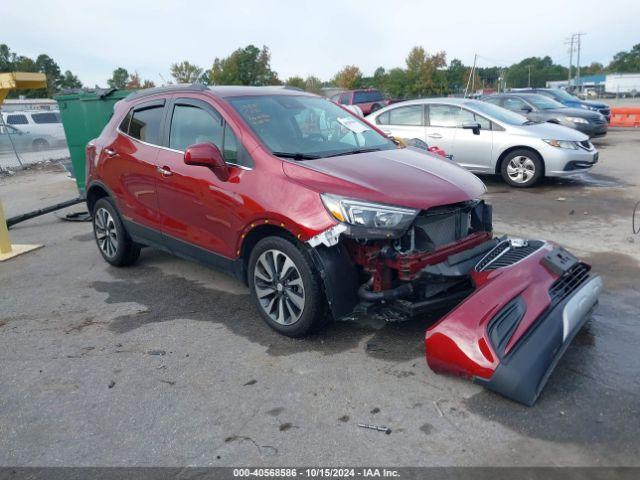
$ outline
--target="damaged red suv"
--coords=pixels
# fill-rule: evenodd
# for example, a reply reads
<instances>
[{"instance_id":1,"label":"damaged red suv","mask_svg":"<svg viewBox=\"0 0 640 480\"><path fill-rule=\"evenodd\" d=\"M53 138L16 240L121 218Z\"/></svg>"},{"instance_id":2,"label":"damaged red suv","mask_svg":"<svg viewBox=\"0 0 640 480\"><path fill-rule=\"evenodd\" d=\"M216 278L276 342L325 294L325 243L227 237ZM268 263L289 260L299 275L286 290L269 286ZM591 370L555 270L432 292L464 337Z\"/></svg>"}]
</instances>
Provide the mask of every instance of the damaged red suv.
<instances>
[{"instance_id":1,"label":"damaged red suv","mask_svg":"<svg viewBox=\"0 0 640 480\"><path fill-rule=\"evenodd\" d=\"M134 264L143 246L151 246L225 270L247 284L262 318L275 331L298 338L334 319L374 312L393 321L443 313L426 331L426 358L432 369L468 377L517 401L533 405L552 369L597 302L602 280L589 274L590 267L556 245L542 241L493 237L491 207L479 198L486 189L478 178L450 161L413 148L401 148L374 127L330 101L311 94L281 88L176 86L135 92L116 105L113 117L100 136L87 145L87 200L99 249L105 260L116 267Z\"/></svg>"}]
</instances>

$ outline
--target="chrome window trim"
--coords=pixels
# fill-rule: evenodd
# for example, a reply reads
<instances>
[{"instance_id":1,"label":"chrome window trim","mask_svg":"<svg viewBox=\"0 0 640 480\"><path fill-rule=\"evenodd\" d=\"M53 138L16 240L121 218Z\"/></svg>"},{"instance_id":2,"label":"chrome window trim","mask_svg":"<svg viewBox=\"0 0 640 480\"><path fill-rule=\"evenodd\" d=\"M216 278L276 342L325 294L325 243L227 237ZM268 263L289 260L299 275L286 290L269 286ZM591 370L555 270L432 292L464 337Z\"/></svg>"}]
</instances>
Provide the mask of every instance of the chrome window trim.
<instances>
[{"instance_id":1,"label":"chrome window trim","mask_svg":"<svg viewBox=\"0 0 640 480\"><path fill-rule=\"evenodd\" d=\"M175 153L179 153L184 155L185 151L178 150L163 146L146 142L131 136L126 133L122 131L117 126L116 131L120 134L125 136L133 141L138 142L145 145L158 148ZM224 161L227 165L249 171L254 169L253 168L242 165L237 164Z\"/></svg>"}]
</instances>

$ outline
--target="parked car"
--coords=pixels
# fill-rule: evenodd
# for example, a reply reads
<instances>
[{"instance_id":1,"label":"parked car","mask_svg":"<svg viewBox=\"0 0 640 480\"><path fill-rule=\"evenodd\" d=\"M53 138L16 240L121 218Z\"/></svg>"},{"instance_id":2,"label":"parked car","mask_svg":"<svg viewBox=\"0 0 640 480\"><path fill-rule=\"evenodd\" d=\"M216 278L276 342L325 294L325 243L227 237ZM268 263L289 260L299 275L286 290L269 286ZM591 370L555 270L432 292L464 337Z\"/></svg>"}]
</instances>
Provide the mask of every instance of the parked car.
<instances>
[{"instance_id":1,"label":"parked car","mask_svg":"<svg viewBox=\"0 0 640 480\"><path fill-rule=\"evenodd\" d=\"M351 90L342 92L331 97L331 100L342 105L356 105L362 110L363 115L367 115L389 104L391 102L385 99L380 91L376 89L359 89L357 90Z\"/></svg>"},{"instance_id":2,"label":"parked car","mask_svg":"<svg viewBox=\"0 0 640 480\"><path fill-rule=\"evenodd\" d=\"M1 112L5 124L13 126L24 132L40 136L39 144L41 149L51 147L62 147L66 146L66 140L62 123L59 111L28 110L26 111L19 111Z\"/></svg>"},{"instance_id":3,"label":"parked car","mask_svg":"<svg viewBox=\"0 0 640 480\"><path fill-rule=\"evenodd\" d=\"M565 90L557 88L532 88L530 89L518 89L518 92L522 92L535 93L544 95L557 101L568 107L579 108L592 111L599 112L610 122L611 116L611 111L610 106L604 103L600 102L583 100L569 93Z\"/></svg>"},{"instance_id":4,"label":"parked car","mask_svg":"<svg viewBox=\"0 0 640 480\"><path fill-rule=\"evenodd\" d=\"M247 284L260 316L273 330L292 337L300 337L334 319L374 311L393 320L423 316L429 312L452 310L428 329L426 358L432 369L466 375L513 399L532 405L560 355L586 320L601 287L600 277L589 277L589 267L552 243L492 237L491 208L480 197L486 189L478 178L447 159L411 148L400 148L377 129L328 100L311 94L267 87L233 87L175 86L136 92L116 104L114 114L100 136L87 145L87 205L92 213L95 238L101 254L110 265L125 266L135 262L143 246L151 246L228 271Z\"/></svg>"},{"instance_id":5,"label":"parked car","mask_svg":"<svg viewBox=\"0 0 640 480\"><path fill-rule=\"evenodd\" d=\"M533 122L521 115L483 101L456 98L414 100L391 105L371 114L367 119L389 135L401 138L420 138L443 149L451 159L475 173L501 175L508 184L515 187L532 187L544 176L565 177L590 170L598 159L598 153L587 136L580 132L560 125Z\"/></svg>"},{"instance_id":6,"label":"parked car","mask_svg":"<svg viewBox=\"0 0 640 480\"><path fill-rule=\"evenodd\" d=\"M554 123L578 130L592 138L606 135L608 127L608 122L602 114L589 110L567 107L561 103L546 96L530 93L522 93L514 92L512 93L496 94L481 98L482 100L526 116L530 120L536 122L545 122Z\"/></svg>"},{"instance_id":7,"label":"parked car","mask_svg":"<svg viewBox=\"0 0 640 480\"><path fill-rule=\"evenodd\" d=\"M0 124L0 151L6 152L9 151L13 151L14 146L18 153L26 151L39 151L54 143L55 139L49 135L37 134L26 132L9 125L4 125Z\"/></svg>"}]
</instances>

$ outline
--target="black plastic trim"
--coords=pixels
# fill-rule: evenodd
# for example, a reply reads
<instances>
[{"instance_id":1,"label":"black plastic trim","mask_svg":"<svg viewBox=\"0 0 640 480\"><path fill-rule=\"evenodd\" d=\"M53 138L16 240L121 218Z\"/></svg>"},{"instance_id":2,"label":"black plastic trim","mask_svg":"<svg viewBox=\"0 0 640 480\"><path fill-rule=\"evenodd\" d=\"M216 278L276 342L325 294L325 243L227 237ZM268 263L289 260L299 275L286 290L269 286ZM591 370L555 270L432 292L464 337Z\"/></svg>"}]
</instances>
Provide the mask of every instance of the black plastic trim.
<instances>
[{"instance_id":1,"label":"black plastic trim","mask_svg":"<svg viewBox=\"0 0 640 480\"><path fill-rule=\"evenodd\" d=\"M563 342L563 309L578 290L541 316L525 335L501 362L489 379L474 377L474 382L518 402L531 406L535 403L555 367L575 336L590 318L589 314L585 315Z\"/></svg>"}]
</instances>

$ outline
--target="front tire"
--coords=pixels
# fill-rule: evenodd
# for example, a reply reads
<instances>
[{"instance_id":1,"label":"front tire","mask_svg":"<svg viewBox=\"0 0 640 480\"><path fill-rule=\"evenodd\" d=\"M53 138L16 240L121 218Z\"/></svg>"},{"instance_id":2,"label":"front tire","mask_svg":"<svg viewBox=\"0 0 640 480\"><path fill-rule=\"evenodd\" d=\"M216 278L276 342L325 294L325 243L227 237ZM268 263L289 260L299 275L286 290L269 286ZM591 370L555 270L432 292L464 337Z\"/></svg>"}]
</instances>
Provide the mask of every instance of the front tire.
<instances>
[{"instance_id":1,"label":"front tire","mask_svg":"<svg viewBox=\"0 0 640 480\"><path fill-rule=\"evenodd\" d=\"M326 302L317 273L309 256L303 249L284 238L272 236L260 240L252 250L249 261L248 281L251 294L263 320L274 330L284 335L295 338L302 337L323 326L328 320Z\"/></svg>"},{"instance_id":2,"label":"front tire","mask_svg":"<svg viewBox=\"0 0 640 480\"><path fill-rule=\"evenodd\" d=\"M506 183L513 187L522 188L526 188L534 186L542 178L544 169L543 162L539 154L531 150L525 149L519 149L511 152L505 157L501 165L501 174Z\"/></svg>"},{"instance_id":3,"label":"front tire","mask_svg":"<svg viewBox=\"0 0 640 480\"><path fill-rule=\"evenodd\" d=\"M140 246L134 243L126 231L119 215L112 201L108 198L101 198L94 204L92 222L97 245L104 259L111 265L119 267L128 266L136 262L140 254L141 249Z\"/></svg>"}]
</instances>

